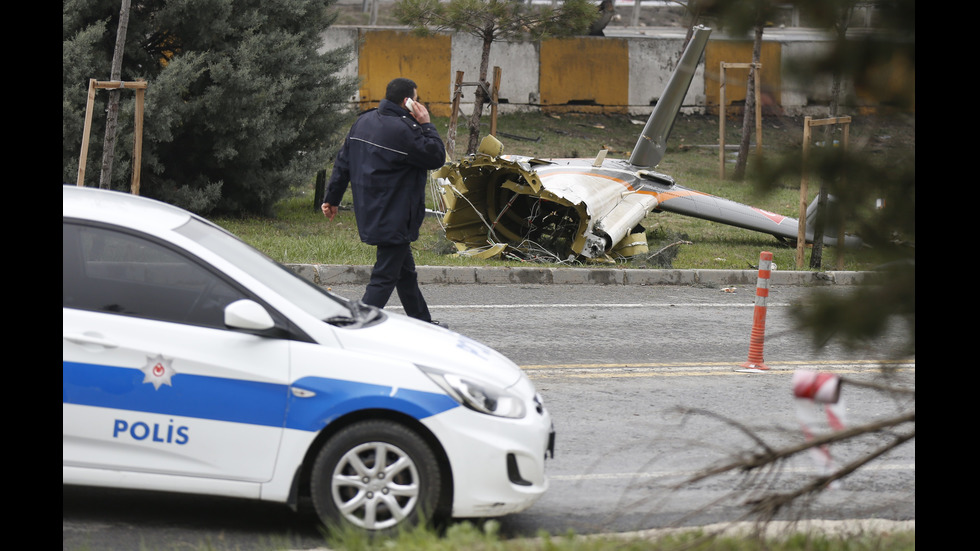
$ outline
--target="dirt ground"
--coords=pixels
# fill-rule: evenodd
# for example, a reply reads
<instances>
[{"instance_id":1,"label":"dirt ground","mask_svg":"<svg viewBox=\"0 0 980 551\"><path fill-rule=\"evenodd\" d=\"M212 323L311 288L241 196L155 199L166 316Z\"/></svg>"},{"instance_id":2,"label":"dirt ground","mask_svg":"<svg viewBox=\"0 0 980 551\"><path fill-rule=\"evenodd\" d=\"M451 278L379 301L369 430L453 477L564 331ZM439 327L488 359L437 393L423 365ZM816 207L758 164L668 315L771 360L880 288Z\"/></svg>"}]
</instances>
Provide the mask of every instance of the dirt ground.
<instances>
[{"instance_id":1,"label":"dirt ground","mask_svg":"<svg viewBox=\"0 0 980 551\"><path fill-rule=\"evenodd\" d=\"M870 151L911 151L914 155L915 143L915 113L857 113L845 112L841 115L851 115L853 121L849 130L849 143L854 147ZM765 146L776 150L797 149L803 144L804 116L764 116L762 125ZM717 115L681 115L675 124L671 136L673 144L694 146L701 144L716 144L719 132ZM731 146L738 145L741 133L741 117L729 119L726 125L726 143ZM824 139L823 127L813 127L812 140L815 145ZM838 125L833 132L833 139L841 141L843 129Z\"/></svg>"}]
</instances>

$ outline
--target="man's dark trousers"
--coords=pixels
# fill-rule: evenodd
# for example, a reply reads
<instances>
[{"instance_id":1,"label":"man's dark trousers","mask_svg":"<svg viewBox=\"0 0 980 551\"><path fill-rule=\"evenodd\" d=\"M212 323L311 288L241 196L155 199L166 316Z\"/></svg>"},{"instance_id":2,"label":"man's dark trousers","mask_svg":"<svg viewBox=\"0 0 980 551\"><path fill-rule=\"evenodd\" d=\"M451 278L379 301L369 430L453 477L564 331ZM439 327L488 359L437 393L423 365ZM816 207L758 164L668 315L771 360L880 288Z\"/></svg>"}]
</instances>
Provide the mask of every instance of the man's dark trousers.
<instances>
[{"instance_id":1,"label":"man's dark trousers","mask_svg":"<svg viewBox=\"0 0 980 551\"><path fill-rule=\"evenodd\" d=\"M431 323L431 316L418 285L418 279L412 254L410 243L391 245L378 245L375 264L362 301L366 304L382 308L386 305L393 291L397 289L399 298L408 316Z\"/></svg>"}]
</instances>

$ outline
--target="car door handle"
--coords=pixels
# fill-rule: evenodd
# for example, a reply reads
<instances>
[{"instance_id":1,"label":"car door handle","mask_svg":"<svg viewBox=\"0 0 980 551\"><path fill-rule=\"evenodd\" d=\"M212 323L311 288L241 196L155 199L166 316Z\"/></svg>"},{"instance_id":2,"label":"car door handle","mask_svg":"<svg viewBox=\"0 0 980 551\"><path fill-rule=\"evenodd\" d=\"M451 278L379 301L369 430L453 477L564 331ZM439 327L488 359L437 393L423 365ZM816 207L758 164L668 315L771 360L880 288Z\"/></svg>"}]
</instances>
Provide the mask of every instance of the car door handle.
<instances>
[{"instance_id":1,"label":"car door handle","mask_svg":"<svg viewBox=\"0 0 980 551\"><path fill-rule=\"evenodd\" d=\"M94 345L106 348L114 348L118 347L118 344L103 337L102 335L94 333L77 333L75 334L63 334L64 339L76 344L83 345Z\"/></svg>"}]
</instances>

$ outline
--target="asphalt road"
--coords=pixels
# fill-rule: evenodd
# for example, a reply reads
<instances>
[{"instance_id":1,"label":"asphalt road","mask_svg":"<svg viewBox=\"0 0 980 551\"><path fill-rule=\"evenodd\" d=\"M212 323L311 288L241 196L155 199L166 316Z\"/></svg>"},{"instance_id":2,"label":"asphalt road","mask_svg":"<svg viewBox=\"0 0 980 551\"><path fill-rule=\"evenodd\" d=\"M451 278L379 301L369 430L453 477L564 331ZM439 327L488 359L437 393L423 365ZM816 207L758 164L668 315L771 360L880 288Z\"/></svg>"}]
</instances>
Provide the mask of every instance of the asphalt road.
<instances>
[{"instance_id":1,"label":"asphalt road","mask_svg":"<svg viewBox=\"0 0 980 551\"><path fill-rule=\"evenodd\" d=\"M556 534L572 528L579 533L634 530L735 520L747 512L744 502L765 492L791 492L820 472L808 454L782 464L767 476L731 474L688 485L683 481L708 466L728 463L736 453L759 450L747 436L731 425L737 423L771 446L786 445L802 440L789 380L796 369L830 371L854 380L914 388L914 361L895 361L893 355L905 342L905 326L896 323L882 341L856 351L833 344L816 350L808 336L794 330L790 306L813 299L813 290L805 287L771 288L766 317L766 338L763 353L768 373L748 374L733 371L747 361L755 298L755 287L702 288L673 286L509 285L491 286L425 286L435 316L454 328L507 354L529 373L555 417L558 436L556 455L550 466L552 489L532 510L502 519L504 533L533 534L541 528ZM914 440L801 509L782 510L776 518L865 518L914 519ZM855 387L844 387L848 426L873 422L914 406L914 402ZM885 441L872 439L830 450L837 464L865 456ZM361 289L341 286L335 291L356 299ZM838 295L852 291L847 286L820 290ZM888 374L881 373L881 360L888 362Z\"/></svg>"},{"instance_id":2,"label":"asphalt road","mask_svg":"<svg viewBox=\"0 0 980 551\"><path fill-rule=\"evenodd\" d=\"M685 482L706 467L725 464L740 454L759 451L757 439L774 448L802 441L802 434L789 383L795 369L829 370L847 379L914 388L914 359L895 360L893 353L904 341L904 328L898 323L881 343L856 351L833 345L819 351L791 325L790 305L811 296L809 288L787 287L771 290L764 354L768 372L747 374L733 371L746 360L753 316L754 288L516 285L427 285L422 287L435 317L461 332L500 350L526 369L554 416L558 436L555 457L548 462L551 489L532 509L499 520L505 535L533 535L542 529L554 534L637 530L738 520L748 512L747 502L768 494L795 491L820 472L814 459L804 453L762 473L730 473L693 483ZM308 550L324 544L311 516L293 513L283 506L239 500L65 487L63 491L63 548L130 549L206 545L216 549L268 549L273 544ZM913 439L799 508L779 511L776 518L876 518L904 520L915 519L915 444ZM914 397L888 395L844 383L847 427L883 419L914 407ZM839 465L861 458L887 443L885 437L831 446L830 455ZM332 290L353 299L361 295L361 286L336 286ZM829 293L849 292L845 286L828 289Z\"/></svg>"}]
</instances>

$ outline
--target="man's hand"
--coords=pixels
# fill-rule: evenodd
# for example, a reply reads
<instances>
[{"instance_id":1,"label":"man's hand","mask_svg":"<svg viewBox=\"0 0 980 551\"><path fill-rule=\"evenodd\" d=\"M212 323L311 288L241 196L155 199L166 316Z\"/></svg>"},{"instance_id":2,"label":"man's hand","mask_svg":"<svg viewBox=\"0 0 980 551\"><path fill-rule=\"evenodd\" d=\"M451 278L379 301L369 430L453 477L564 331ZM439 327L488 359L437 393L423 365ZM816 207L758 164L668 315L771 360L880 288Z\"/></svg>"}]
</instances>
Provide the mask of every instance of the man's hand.
<instances>
[{"instance_id":1,"label":"man's hand","mask_svg":"<svg viewBox=\"0 0 980 551\"><path fill-rule=\"evenodd\" d=\"M427 108L418 101L413 101L411 111L413 116L418 123L423 124L428 123L431 121L429 112L428 112Z\"/></svg>"},{"instance_id":2,"label":"man's hand","mask_svg":"<svg viewBox=\"0 0 980 551\"><path fill-rule=\"evenodd\" d=\"M332 221L335 216L338 212L339 209L338 206L331 205L328 203L322 203L321 208L323 213L328 219Z\"/></svg>"}]
</instances>

